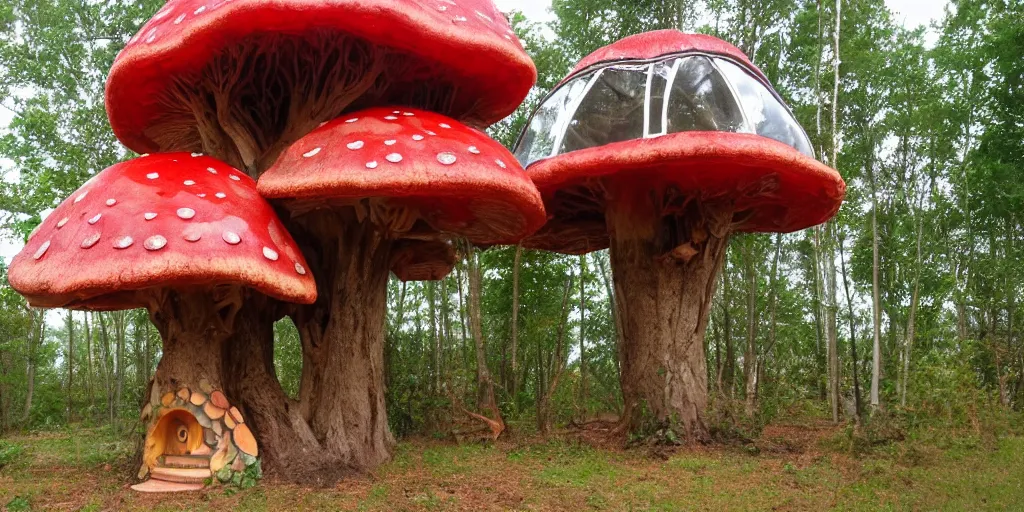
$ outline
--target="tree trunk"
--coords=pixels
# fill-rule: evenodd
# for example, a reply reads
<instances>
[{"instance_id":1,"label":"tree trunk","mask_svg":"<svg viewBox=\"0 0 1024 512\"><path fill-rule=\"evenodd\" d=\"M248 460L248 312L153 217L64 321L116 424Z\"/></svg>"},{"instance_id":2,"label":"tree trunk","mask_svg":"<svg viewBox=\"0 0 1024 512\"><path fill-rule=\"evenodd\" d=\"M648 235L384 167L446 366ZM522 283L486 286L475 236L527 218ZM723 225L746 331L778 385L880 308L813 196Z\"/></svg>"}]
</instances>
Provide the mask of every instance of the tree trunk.
<instances>
[{"instance_id":1,"label":"tree trunk","mask_svg":"<svg viewBox=\"0 0 1024 512\"><path fill-rule=\"evenodd\" d=\"M90 415L93 414L95 406L93 380L94 375L92 345L92 334L90 326L90 316L88 312L84 312L84 334L86 345L87 372L86 377L86 391L88 398ZM149 324L147 322L147 330Z\"/></svg>"},{"instance_id":2,"label":"tree trunk","mask_svg":"<svg viewBox=\"0 0 1024 512\"><path fill-rule=\"evenodd\" d=\"M729 397L733 397L735 373L734 369L735 365L735 355L733 342L731 334L730 295L731 289L728 262L726 261L722 272L723 276L722 280L723 284L722 302L723 312L723 336L725 343L725 358L721 372L720 381L724 381L724 385L720 382L720 390L724 387L725 395ZM727 260L729 256L722 256Z\"/></svg>"},{"instance_id":3,"label":"tree trunk","mask_svg":"<svg viewBox=\"0 0 1024 512\"><path fill-rule=\"evenodd\" d=\"M101 370L104 380L104 388L106 401L108 420L109 424L116 430L116 426L114 422L113 395L113 388L111 384L111 375L109 370L110 362L109 338L106 326L105 313L94 313L99 318L101 349Z\"/></svg>"},{"instance_id":4,"label":"tree trunk","mask_svg":"<svg viewBox=\"0 0 1024 512\"><path fill-rule=\"evenodd\" d=\"M72 311L68 309L67 314L68 344L67 357L67 376L65 412L65 419L67 423L71 423L74 409L72 401L73 392L74 344L74 320Z\"/></svg>"},{"instance_id":5,"label":"tree trunk","mask_svg":"<svg viewBox=\"0 0 1024 512\"><path fill-rule=\"evenodd\" d=\"M757 315L757 307L756 296L757 292L756 277L753 259L753 246L754 240L752 236L748 236L744 243L744 268L747 284L747 344L744 356L745 404L745 412L748 417L752 417L756 411L757 369L757 349L756 345Z\"/></svg>"},{"instance_id":6,"label":"tree trunk","mask_svg":"<svg viewBox=\"0 0 1024 512\"><path fill-rule=\"evenodd\" d=\"M839 240L841 269L844 289L848 307L848 316L850 333L851 371L853 380L856 421L859 421L863 412L858 370L859 362L856 349L857 340L855 318L853 307L853 296L850 289L845 262L845 238Z\"/></svg>"},{"instance_id":7,"label":"tree trunk","mask_svg":"<svg viewBox=\"0 0 1024 512\"><path fill-rule=\"evenodd\" d=\"M910 374L910 362L916 327L916 314L918 308L922 254L921 247L922 243L923 221L923 216L919 210L918 214L916 254L916 267L914 286L911 298L910 311L908 316L903 361L902 383L900 391L900 405L906 407L907 391Z\"/></svg>"},{"instance_id":8,"label":"tree trunk","mask_svg":"<svg viewBox=\"0 0 1024 512\"><path fill-rule=\"evenodd\" d=\"M703 342L717 274L722 265L732 213L731 207L709 208L692 199L682 212L673 212L667 218L653 203L648 194L624 184L606 187L610 192L607 214L616 300L623 333L622 388L629 427L635 434L648 435L666 428L672 429L682 440L703 441L709 436L704 417L707 400L707 376ZM690 251L677 251L686 244Z\"/></svg>"},{"instance_id":9,"label":"tree trunk","mask_svg":"<svg viewBox=\"0 0 1024 512\"><path fill-rule=\"evenodd\" d=\"M623 351L622 346L622 331L621 327L622 323L619 317L619 310L616 303L615 295L607 267L604 259L602 255L598 253L593 253L606 293L609 298L609 303L611 310L611 317L614 328L615 336L616 352L618 356L615 361L617 376L620 381L622 376L621 365Z\"/></svg>"},{"instance_id":10,"label":"tree trunk","mask_svg":"<svg viewBox=\"0 0 1024 512\"><path fill-rule=\"evenodd\" d=\"M537 406L537 426L540 433L546 436L549 432L550 424L551 400L556 390L560 377L566 367L566 355L563 349L566 327L569 311L569 298L572 285L572 278L571 273L566 279L564 287L562 303L560 314L554 359L554 363L550 369L551 380L547 387L543 392Z\"/></svg>"},{"instance_id":11,"label":"tree trunk","mask_svg":"<svg viewBox=\"0 0 1024 512\"><path fill-rule=\"evenodd\" d=\"M36 311L29 309L31 324L35 326L35 333L31 327L29 333L27 347L26 386L26 395L22 419L22 423L27 425L30 419L35 387L36 359L37 349L44 338L45 330L45 310L38 310L38 319L36 319Z\"/></svg>"},{"instance_id":12,"label":"tree trunk","mask_svg":"<svg viewBox=\"0 0 1024 512\"><path fill-rule=\"evenodd\" d=\"M335 454L321 449L320 444L302 414L299 403L286 395L277 379L273 357L274 339L273 324L280 316L278 303L250 291L236 317L234 333L224 341L223 377L226 394L236 402L258 442L263 468L269 473L288 481L329 485L336 479L334 473L347 470L346 461Z\"/></svg>"},{"instance_id":13,"label":"tree trunk","mask_svg":"<svg viewBox=\"0 0 1024 512\"><path fill-rule=\"evenodd\" d=\"M585 255L579 256L580 268L580 281L579 285L580 299L579 347L580 351L580 403L586 418L587 396L587 359L585 345L586 296L585 283L587 268Z\"/></svg>"},{"instance_id":14,"label":"tree trunk","mask_svg":"<svg viewBox=\"0 0 1024 512\"><path fill-rule=\"evenodd\" d=\"M384 369L384 330L391 243L381 230L367 220L360 221L352 210L318 210L293 221L289 230L299 242L317 280L319 295L316 304L300 307L293 317L303 343L303 369L300 390L301 411L326 455L358 469L371 469L389 460L395 443L388 426L385 404Z\"/></svg>"},{"instance_id":15,"label":"tree trunk","mask_svg":"<svg viewBox=\"0 0 1024 512\"><path fill-rule=\"evenodd\" d=\"M513 401L517 403L517 397L519 388L518 369L518 343L519 335L518 330L519 296L520 266L521 268L522 245L517 245L513 262L512 291L511 330L510 349L511 369L511 373L510 377L511 383L509 390L513 398Z\"/></svg>"},{"instance_id":16,"label":"tree trunk","mask_svg":"<svg viewBox=\"0 0 1024 512\"><path fill-rule=\"evenodd\" d=\"M868 171L871 188L872 206L872 247L873 253L872 276L873 336L872 376L870 394L870 402L873 413L879 406L879 384L881 369L881 312L879 274L879 244L877 215L878 217L878 205L873 174L872 163L869 162Z\"/></svg>"},{"instance_id":17,"label":"tree trunk","mask_svg":"<svg viewBox=\"0 0 1024 512\"><path fill-rule=\"evenodd\" d=\"M480 411L492 414L491 420L502 421L495 398L492 379L487 364L485 347L482 330L481 313L482 276L477 253L471 246L467 255L469 287L469 313L470 329L475 345L478 394L477 405Z\"/></svg>"}]
</instances>

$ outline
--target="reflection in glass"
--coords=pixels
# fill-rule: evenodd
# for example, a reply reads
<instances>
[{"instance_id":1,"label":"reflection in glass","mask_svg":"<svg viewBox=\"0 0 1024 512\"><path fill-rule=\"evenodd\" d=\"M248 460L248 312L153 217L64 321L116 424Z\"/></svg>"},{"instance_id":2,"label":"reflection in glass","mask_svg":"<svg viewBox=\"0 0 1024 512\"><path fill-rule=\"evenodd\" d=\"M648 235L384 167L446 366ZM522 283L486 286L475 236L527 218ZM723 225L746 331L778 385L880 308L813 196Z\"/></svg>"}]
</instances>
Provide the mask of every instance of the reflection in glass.
<instances>
[{"instance_id":1,"label":"reflection in glass","mask_svg":"<svg viewBox=\"0 0 1024 512\"><path fill-rule=\"evenodd\" d=\"M559 149L559 153L599 146L621 141L643 138L644 132L644 95L646 87L646 66L613 66L605 69L596 77L572 118Z\"/></svg>"},{"instance_id":2,"label":"reflection in glass","mask_svg":"<svg viewBox=\"0 0 1024 512\"><path fill-rule=\"evenodd\" d=\"M800 152L813 157L813 151L804 132L787 109L758 81L735 64L724 59L716 59L716 63L737 91L748 119L754 126L754 132L762 136L770 138L794 147Z\"/></svg>"},{"instance_id":3,"label":"reflection in glass","mask_svg":"<svg viewBox=\"0 0 1024 512\"><path fill-rule=\"evenodd\" d=\"M699 55L666 58L660 62L637 64L613 64L570 80L553 92L536 112L517 145L516 156L525 167L538 160L564 153L613 143L687 131L717 131L739 133L755 133L787 144L813 158L813 153L807 136L788 110L768 87L738 65L728 60Z\"/></svg>"}]
</instances>

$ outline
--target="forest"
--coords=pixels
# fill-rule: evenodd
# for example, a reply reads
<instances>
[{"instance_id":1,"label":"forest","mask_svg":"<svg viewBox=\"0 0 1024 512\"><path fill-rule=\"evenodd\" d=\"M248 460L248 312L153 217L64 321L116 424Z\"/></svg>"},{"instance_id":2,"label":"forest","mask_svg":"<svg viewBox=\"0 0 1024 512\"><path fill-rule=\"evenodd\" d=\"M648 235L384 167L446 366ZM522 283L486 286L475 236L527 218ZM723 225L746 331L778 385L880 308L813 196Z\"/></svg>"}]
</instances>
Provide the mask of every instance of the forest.
<instances>
[{"instance_id":1,"label":"forest","mask_svg":"<svg viewBox=\"0 0 1024 512\"><path fill-rule=\"evenodd\" d=\"M734 458L764 454L755 471L772 471L786 510L837 508L1004 508L1020 502L1020 452L1024 410L1024 286L1024 73L1024 4L1018 0L953 0L933 27L905 28L881 0L553 0L553 22L538 23L513 10L508 17L538 69L538 82L516 113L491 127L488 134L511 149L542 98L590 52L632 34L667 28L714 35L738 46L765 73L808 133L818 160L839 171L848 188L839 214L824 224L794 233L732 235L715 289L705 339L710 443L695 453L670 431L660 440L626 438L627 451L605 439L624 411L614 284L607 250L574 257L513 246L482 248L460 243L453 273L438 282L388 281L384 357L388 425L400 444L394 461L373 480L334 494L307 495L295 488L217 495L225 507L276 509L298 498L309 508L350 508L356 495L365 509L683 509L665 495L705 492L657 480L645 494L629 483L637 464L674 464L688 475L726 481L750 501L734 502L728 487L700 502L713 508L770 508L780 503L778 494L748 495L759 485ZM161 338L145 311L91 312L33 309L8 285L4 260L0 258L0 484L0 506L103 510L156 503L111 501L138 466L129 467L144 433L138 414L161 356ZM109 128L103 97L107 71L120 49L163 4L161 0L11 0L0 5L0 106L9 122L0 131L0 221L9 247L19 248L50 211L98 171L135 155L121 145ZM17 474L65 464L102 473L93 499L69 504ZM299 398L304 358L298 329L287 317L274 326L274 369L285 394ZM508 490L496 482L504 464L513 475L560 464L599 475L558 473L549 483ZM949 464L991 469L987 491L976 481L939 485L922 473L950 470ZM806 431L823 437L806 450L850 457L857 477L811 457L792 456ZM502 421L496 456L488 428L481 429L480 414ZM459 473L494 492L467 490L449 477ZM813 498L818 487L847 489L830 500ZM844 488L858 477L883 491ZM684 459L662 454L665 446L680 445ZM221 507L184 501L171 507ZM408 474L410 466L425 468L428 476ZM897 475L920 485L889 483ZM572 490L559 503L560 485ZM25 460L28 452L47 462Z\"/></svg>"}]
</instances>

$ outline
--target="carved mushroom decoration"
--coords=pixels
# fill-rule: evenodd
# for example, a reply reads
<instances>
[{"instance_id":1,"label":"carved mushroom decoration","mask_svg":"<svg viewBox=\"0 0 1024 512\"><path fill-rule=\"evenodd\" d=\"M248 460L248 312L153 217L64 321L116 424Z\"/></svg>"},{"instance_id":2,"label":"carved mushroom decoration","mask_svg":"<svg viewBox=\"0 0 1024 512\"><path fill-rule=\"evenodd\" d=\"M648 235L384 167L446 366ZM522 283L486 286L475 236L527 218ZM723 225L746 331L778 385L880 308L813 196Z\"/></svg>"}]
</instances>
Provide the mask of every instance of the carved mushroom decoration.
<instances>
[{"instance_id":1,"label":"carved mushroom decoration","mask_svg":"<svg viewBox=\"0 0 1024 512\"><path fill-rule=\"evenodd\" d=\"M736 47L713 37L667 30L627 37L585 58L542 103L517 143L516 155L542 194L551 219L539 232L523 241L523 246L573 254L609 248L622 338L622 387L626 402L625 426L642 435L643 428L672 428L681 439L702 440L709 435L702 416L707 402L703 338L715 284L731 232L789 232L824 222L838 211L846 190L840 174L814 159L809 139L763 74Z\"/></svg>"},{"instance_id":2,"label":"carved mushroom decoration","mask_svg":"<svg viewBox=\"0 0 1024 512\"><path fill-rule=\"evenodd\" d=\"M237 316L243 301L266 296L292 303L312 303L316 297L315 283L302 254L269 205L256 192L253 179L215 159L196 154L172 153L146 156L112 166L95 176L55 209L10 265L9 283L35 307L94 310L146 308L163 339L163 351L142 416L148 427L142 476L152 476L138 490L166 491L195 489L230 462L225 452L217 459L213 455L237 448L246 455L241 469L258 463L256 443L239 415L225 426L226 411L233 410L223 392L221 364L224 343L240 323L254 320Z\"/></svg>"}]
</instances>

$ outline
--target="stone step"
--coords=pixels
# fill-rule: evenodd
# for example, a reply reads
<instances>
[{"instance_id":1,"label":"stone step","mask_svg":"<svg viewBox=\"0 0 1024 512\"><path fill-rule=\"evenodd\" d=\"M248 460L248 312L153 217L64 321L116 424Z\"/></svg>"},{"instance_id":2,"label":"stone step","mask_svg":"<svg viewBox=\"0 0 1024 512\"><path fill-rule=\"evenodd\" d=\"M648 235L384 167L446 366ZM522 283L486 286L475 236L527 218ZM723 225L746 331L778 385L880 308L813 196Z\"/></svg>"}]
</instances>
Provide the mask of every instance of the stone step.
<instances>
[{"instance_id":1,"label":"stone step","mask_svg":"<svg viewBox=\"0 0 1024 512\"><path fill-rule=\"evenodd\" d=\"M183 483L195 483L202 484L204 480L213 476L208 468L181 468L155 467L151 473L151 478L165 481Z\"/></svg>"},{"instance_id":2,"label":"stone step","mask_svg":"<svg viewBox=\"0 0 1024 512\"><path fill-rule=\"evenodd\" d=\"M210 465L210 458L206 456L188 455L167 455L163 457L162 466L172 468L208 468Z\"/></svg>"},{"instance_id":3,"label":"stone step","mask_svg":"<svg viewBox=\"0 0 1024 512\"><path fill-rule=\"evenodd\" d=\"M146 493L159 493L198 491L204 488L203 483L186 483L174 482L163 480L151 479L144 482L130 486L133 490Z\"/></svg>"}]
</instances>

